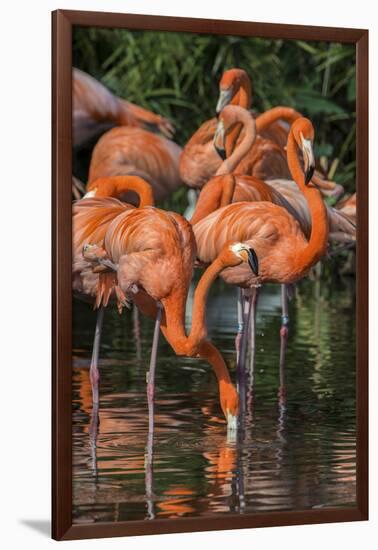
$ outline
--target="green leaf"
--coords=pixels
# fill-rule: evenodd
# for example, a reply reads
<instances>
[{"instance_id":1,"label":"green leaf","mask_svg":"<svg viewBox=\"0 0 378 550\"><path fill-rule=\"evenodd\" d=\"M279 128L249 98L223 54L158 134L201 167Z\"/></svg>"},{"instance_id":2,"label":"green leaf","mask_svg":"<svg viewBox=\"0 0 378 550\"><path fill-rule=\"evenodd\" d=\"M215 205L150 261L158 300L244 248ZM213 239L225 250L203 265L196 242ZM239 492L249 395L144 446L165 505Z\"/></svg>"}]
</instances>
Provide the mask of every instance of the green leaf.
<instances>
[{"instance_id":1,"label":"green leaf","mask_svg":"<svg viewBox=\"0 0 378 550\"><path fill-rule=\"evenodd\" d=\"M323 114L344 114L344 109L333 101L324 97L318 92L309 90L305 88L301 89L297 90L295 98L295 105L297 110L307 112L310 116L322 113Z\"/></svg>"}]
</instances>

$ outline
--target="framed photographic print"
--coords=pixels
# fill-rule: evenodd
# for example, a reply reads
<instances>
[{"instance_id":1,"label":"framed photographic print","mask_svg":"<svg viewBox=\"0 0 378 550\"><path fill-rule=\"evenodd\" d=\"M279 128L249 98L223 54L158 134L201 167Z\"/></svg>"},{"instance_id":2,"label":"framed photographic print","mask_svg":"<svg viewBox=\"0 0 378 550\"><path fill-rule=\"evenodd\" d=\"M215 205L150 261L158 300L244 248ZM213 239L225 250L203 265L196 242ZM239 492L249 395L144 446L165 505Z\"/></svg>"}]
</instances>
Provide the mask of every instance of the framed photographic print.
<instances>
[{"instance_id":1,"label":"framed photographic print","mask_svg":"<svg viewBox=\"0 0 378 550\"><path fill-rule=\"evenodd\" d=\"M361 30L57 10L53 15L53 446L53 537L59 540L130 535L364 520L368 518L368 30Z\"/></svg>"}]
</instances>

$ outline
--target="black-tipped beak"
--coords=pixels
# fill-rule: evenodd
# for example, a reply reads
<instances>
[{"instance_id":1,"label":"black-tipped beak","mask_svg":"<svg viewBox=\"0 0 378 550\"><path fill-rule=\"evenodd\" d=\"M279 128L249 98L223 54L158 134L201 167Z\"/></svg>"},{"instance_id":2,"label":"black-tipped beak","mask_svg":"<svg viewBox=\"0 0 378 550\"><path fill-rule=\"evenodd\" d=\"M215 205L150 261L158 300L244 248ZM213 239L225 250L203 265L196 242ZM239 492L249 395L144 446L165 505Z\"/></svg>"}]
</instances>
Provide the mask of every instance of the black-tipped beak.
<instances>
[{"instance_id":1,"label":"black-tipped beak","mask_svg":"<svg viewBox=\"0 0 378 550\"><path fill-rule=\"evenodd\" d=\"M227 159L226 158L226 150L223 148L217 147L219 146L214 145L215 149L217 153L221 158L223 160Z\"/></svg>"},{"instance_id":2,"label":"black-tipped beak","mask_svg":"<svg viewBox=\"0 0 378 550\"><path fill-rule=\"evenodd\" d=\"M218 122L216 130L214 134L213 144L216 151L223 161L226 159L225 140L225 133L224 124L222 119L219 119Z\"/></svg>"},{"instance_id":3,"label":"black-tipped beak","mask_svg":"<svg viewBox=\"0 0 378 550\"><path fill-rule=\"evenodd\" d=\"M304 166L305 184L308 185L311 180L315 170L315 161L314 157L312 141L309 139L305 139L302 135L301 137Z\"/></svg>"},{"instance_id":4,"label":"black-tipped beak","mask_svg":"<svg viewBox=\"0 0 378 550\"><path fill-rule=\"evenodd\" d=\"M315 167L314 166L310 166L306 169L305 174L305 184L308 185L312 179L315 169Z\"/></svg>"},{"instance_id":5,"label":"black-tipped beak","mask_svg":"<svg viewBox=\"0 0 378 550\"><path fill-rule=\"evenodd\" d=\"M258 258L254 249L250 248L248 250L248 263L251 269L254 273L257 277L259 273L259 267Z\"/></svg>"}]
</instances>

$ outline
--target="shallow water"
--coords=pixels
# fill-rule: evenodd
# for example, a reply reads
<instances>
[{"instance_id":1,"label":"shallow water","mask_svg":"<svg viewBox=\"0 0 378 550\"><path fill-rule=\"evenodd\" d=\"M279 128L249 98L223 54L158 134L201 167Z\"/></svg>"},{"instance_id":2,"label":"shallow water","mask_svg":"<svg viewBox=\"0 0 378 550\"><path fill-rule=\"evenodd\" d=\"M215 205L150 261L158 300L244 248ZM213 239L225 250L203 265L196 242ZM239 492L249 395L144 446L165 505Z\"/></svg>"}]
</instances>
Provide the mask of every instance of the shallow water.
<instances>
[{"instance_id":1,"label":"shallow water","mask_svg":"<svg viewBox=\"0 0 378 550\"><path fill-rule=\"evenodd\" d=\"M265 287L259 298L257 322L257 348L254 370L250 380L243 431L237 438L229 437L219 405L216 381L207 363L195 359L177 358L164 339L160 339L156 383L155 428L153 444L147 454L148 425L145 377L149 359L153 326L151 320L140 318L139 336L135 331L132 312L127 311L120 317L113 309L106 312L101 350L100 421L97 439L92 436L96 431L91 419L91 392L88 371L95 320L91 307L81 302L74 302L73 421L73 460L74 522L78 523L195 516L333 507L355 506L355 374L354 279L346 278L336 282L307 280L300 283L290 306L291 323L285 367L280 374L279 361L280 292L278 286ZM208 323L210 336L224 355L235 382L235 366L236 290L217 282L209 298Z\"/></svg>"}]
</instances>

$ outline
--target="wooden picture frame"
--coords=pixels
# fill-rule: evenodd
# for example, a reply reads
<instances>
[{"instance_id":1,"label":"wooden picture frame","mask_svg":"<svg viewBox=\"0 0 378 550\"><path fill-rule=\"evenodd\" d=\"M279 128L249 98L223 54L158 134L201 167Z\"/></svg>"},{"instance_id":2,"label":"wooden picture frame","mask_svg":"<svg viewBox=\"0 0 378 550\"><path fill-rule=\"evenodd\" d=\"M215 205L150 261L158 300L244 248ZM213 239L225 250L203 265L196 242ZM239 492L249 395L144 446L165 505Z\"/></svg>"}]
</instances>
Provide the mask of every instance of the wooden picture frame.
<instances>
[{"instance_id":1,"label":"wooden picture frame","mask_svg":"<svg viewBox=\"0 0 378 550\"><path fill-rule=\"evenodd\" d=\"M52 172L53 282L52 338L53 344L52 367L53 382L52 405L52 537L59 540L229 529L367 520L368 516L368 31L366 30L181 18L59 10L52 13L52 95L53 99L52 110L53 131L52 138L53 166ZM356 316L357 350L356 386L357 398L357 506L353 508L327 508L302 511L274 512L201 518L159 519L152 521L133 521L114 523L72 524L72 469L71 382L72 319L71 276L71 170L72 164L71 83L72 30L74 25L87 26L219 34L291 39L345 42L356 45L357 83L356 113L357 117L356 143L358 204L357 263L357 311Z\"/></svg>"}]
</instances>

